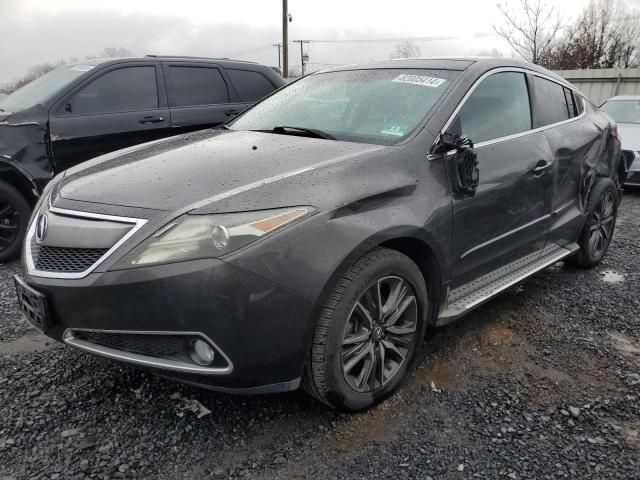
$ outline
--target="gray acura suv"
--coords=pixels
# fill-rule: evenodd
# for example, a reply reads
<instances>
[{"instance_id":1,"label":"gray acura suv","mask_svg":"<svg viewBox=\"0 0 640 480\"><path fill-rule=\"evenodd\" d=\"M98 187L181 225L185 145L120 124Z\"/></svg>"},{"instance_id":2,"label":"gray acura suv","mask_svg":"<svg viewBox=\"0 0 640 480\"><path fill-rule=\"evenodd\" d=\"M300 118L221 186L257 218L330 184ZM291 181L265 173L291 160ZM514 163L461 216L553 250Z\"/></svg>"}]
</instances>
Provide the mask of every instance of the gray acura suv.
<instances>
[{"instance_id":1,"label":"gray acura suv","mask_svg":"<svg viewBox=\"0 0 640 480\"><path fill-rule=\"evenodd\" d=\"M562 259L584 268L596 265L605 255L613 233L624 173L616 124L563 79L537 66L508 60L450 59L390 61L338 68L310 75L272 94L226 126L154 142L105 155L60 174L47 187L31 219L23 253L24 272L15 279L21 308L26 317L46 334L84 351L142 367L162 375L223 391L253 393L290 391L302 385L312 396L333 407L353 411L369 407L394 391L411 369L428 327L450 323L519 281Z\"/></svg>"}]
</instances>

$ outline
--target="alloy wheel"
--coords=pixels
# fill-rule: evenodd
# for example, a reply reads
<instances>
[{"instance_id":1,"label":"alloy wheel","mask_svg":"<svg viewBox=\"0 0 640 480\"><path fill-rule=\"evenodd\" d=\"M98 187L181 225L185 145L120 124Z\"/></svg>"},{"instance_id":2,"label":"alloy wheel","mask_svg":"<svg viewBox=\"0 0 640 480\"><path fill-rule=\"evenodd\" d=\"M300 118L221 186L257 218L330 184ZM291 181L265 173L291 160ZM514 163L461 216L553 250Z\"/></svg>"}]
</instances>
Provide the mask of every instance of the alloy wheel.
<instances>
[{"instance_id":1,"label":"alloy wheel","mask_svg":"<svg viewBox=\"0 0 640 480\"><path fill-rule=\"evenodd\" d=\"M615 206L615 200L612 192L609 191L602 195L594 211L589 233L588 248L592 256L596 257L602 254L606 249L611 239L614 226Z\"/></svg>"},{"instance_id":2,"label":"alloy wheel","mask_svg":"<svg viewBox=\"0 0 640 480\"><path fill-rule=\"evenodd\" d=\"M343 375L350 387L359 392L370 392L381 389L394 379L406 362L417 331L418 315L418 307L414 291L407 281L398 276L387 276L377 280L367 288L357 301L351 311L343 333L341 357Z\"/></svg>"},{"instance_id":3,"label":"alloy wheel","mask_svg":"<svg viewBox=\"0 0 640 480\"><path fill-rule=\"evenodd\" d=\"M0 198L0 251L10 246L15 241L18 234L19 233L20 221L18 212L14 205L7 200Z\"/></svg>"}]
</instances>

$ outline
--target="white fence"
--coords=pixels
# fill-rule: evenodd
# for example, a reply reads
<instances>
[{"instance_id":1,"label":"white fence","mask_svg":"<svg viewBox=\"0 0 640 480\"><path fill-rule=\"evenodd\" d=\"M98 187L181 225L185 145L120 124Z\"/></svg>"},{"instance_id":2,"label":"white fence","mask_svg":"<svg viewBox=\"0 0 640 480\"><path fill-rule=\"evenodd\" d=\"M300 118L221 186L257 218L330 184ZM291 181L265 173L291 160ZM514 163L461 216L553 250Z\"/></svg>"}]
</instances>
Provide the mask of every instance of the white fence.
<instances>
[{"instance_id":1,"label":"white fence","mask_svg":"<svg viewBox=\"0 0 640 480\"><path fill-rule=\"evenodd\" d=\"M621 95L640 95L640 68L626 69L617 69L561 70L554 72L573 84L589 98L594 104L599 105L612 96Z\"/></svg>"}]
</instances>

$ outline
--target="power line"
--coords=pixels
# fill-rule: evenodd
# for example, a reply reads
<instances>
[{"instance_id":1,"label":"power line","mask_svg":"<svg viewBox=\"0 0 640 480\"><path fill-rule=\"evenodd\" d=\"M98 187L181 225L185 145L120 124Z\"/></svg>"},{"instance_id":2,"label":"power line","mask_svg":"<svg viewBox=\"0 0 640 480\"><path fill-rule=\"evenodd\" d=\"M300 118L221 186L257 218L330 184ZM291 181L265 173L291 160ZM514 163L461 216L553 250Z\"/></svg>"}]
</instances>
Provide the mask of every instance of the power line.
<instances>
[{"instance_id":1,"label":"power line","mask_svg":"<svg viewBox=\"0 0 640 480\"><path fill-rule=\"evenodd\" d=\"M330 39L309 39L303 41L315 43L383 43L390 42L413 41L445 41L465 39L470 37L475 38L483 38L497 35L494 33L477 33L470 36L443 36L421 37L405 37L389 38L367 39L338 39L334 40ZM294 42L299 42L299 40L294 40Z\"/></svg>"}]
</instances>

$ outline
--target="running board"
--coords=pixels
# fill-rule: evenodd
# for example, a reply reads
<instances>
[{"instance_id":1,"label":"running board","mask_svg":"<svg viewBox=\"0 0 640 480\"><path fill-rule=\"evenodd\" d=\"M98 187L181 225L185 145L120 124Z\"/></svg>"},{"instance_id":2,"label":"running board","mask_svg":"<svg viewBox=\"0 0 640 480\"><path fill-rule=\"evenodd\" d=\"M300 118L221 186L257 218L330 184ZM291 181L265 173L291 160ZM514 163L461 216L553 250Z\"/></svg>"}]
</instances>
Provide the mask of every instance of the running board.
<instances>
[{"instance_id":1,"label":"running board","mask_svg":"<svg viewBox=\"0 0 640 480\"><path fill-rule=\"evenodd\" d=\"M437 326L445 325L454 321L471 310L479 306L503 291L535 273L557 262L570 255L580 248L576 243L562 247L554 244L546 247L542 250L526 256L481 277L471 282L450 291L447 300L445 307L441 312L436 323Z\"/></svg>"}]
</instances>

